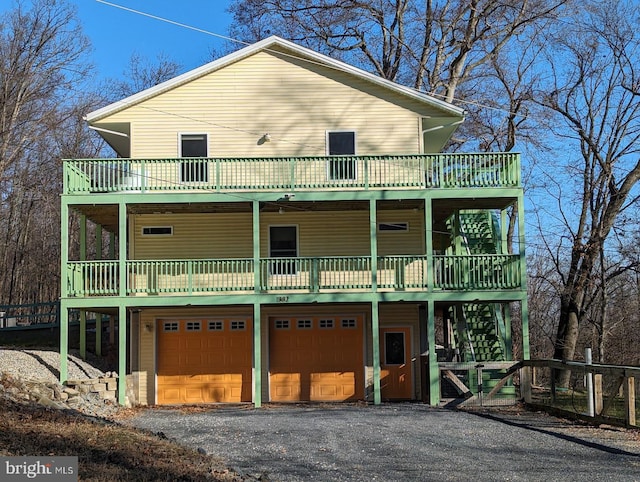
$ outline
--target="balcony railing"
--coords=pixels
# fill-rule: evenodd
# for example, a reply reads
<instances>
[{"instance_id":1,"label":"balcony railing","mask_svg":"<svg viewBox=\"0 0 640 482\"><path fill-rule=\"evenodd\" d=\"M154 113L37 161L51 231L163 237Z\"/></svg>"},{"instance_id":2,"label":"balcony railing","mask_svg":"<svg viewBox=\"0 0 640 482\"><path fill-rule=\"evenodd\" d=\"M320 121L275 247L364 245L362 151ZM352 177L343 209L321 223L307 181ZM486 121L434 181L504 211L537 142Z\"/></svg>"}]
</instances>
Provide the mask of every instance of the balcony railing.
<instances>
[{"instance_id":1,"label":"balcony railing","mask_svg":"<svg viewBox=\"0 0 640 482\"><path fill-rule=\"evenodd\" d=\"M469 187L520 187L520 166L519 155L515 153L476 153L472 154L436 154L381 156L338 156L271 158L184 158L162 159L81 159L64 161L64 194L73 194L121 192L216 191L322 190L339 189L367 190L372 189L411 189Z\"/></svg>"},{"instance_id":2,"label":"balcony railing","mask_svg":"<svg viewBox=\"0 0 640 482\"><path fill-rule=\"evenodd\" d=\"M252 259L164 260L146 260L126 261L126 295L186 295L211 294L295 292L304 293L382 291L420 291L428 289L428 256L382 256L377 258L377 270L373 272L371 256L355 257L331 257L261 258L257 267ZM468 291L472 290L521 289L520 259L518 255L485 255L445 256L433 256L434 290ZM73 297L118 296L120 292L118 261L73 261L67 263L67 294ZM256 268L258 273L258 283L256 283Z\"/></svg>"}]
</instances>

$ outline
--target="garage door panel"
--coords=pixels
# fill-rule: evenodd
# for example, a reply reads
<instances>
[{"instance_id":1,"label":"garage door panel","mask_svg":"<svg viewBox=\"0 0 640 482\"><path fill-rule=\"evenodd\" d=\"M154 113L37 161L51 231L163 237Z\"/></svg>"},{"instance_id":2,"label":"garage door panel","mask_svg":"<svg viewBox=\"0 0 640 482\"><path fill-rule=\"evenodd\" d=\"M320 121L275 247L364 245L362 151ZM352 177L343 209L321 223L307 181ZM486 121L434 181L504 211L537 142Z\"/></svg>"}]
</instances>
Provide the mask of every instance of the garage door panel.
<instances>
[{"instance_id":1,"label":"garage door panel","mask_svg":"<svg viewBox=\"0 0 640 482\"><path fill-rule=\"evenodd\" d=\"M343 328L340 317L323 317L306 318L302 323L295 318L290 318L287 326L286 319L270 320L270 395L272 401L344 401L364 398L364 375L362 317L355 317L348 328Z\"/></svg>"},{"instance_id":2,"label":"garage door panel","mask_svg":"<svg viewBox=\"0 0 640 482\"><path fill-rule=\"evenodd\" d=\"M197 320L172 320L168 322L160 320L158 328L157 369L157 403L164 404L225 402L236 402L251 401L252 361L252 332L250 320L239 321L234 319L221 321ZM243 330L231 330L232 323L236 326L245 326ZM163 329L167 323L172 330Z\"/></svg>"}]
</instances>

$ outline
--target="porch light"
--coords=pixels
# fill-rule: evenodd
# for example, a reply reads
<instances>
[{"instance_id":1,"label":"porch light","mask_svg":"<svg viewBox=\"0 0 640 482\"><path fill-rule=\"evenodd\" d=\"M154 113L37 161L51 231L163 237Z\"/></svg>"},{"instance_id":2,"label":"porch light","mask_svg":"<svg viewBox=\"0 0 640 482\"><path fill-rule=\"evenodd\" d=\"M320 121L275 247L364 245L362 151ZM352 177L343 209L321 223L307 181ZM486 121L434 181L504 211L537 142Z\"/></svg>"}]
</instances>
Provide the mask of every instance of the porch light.
<instances>
[{"instance_id":1,"label":"porch light","mask_svg":"<svg viewBox=\"0 0 640 482\"><path fill-rule=\"evenodd\" d=\"M283 207L280 207L278 213L281 215L285 213L285 211Z\"/></svg>"}]
</instances>

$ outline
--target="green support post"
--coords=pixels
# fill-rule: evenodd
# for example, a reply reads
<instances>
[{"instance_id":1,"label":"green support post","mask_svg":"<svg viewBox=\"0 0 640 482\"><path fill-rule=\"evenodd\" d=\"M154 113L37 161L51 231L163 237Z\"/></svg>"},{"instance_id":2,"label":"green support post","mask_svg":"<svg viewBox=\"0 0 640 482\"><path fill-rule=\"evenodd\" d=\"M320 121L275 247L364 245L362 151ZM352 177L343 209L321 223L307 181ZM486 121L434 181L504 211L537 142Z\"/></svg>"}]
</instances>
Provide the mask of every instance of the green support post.
<instances>
[{"instance_id":1,"label":"green support post","mask_svg":"<svg viewBox=\"0 0 640 482\"><path fill-rule=\"evenodd\" d=\"M261 279L260 276L260 218L259 201L253 201L252 205L253 209L252 223L253 235L253 250L254 272L254 289L257 294L260 290Z\"/></svg>"},{"instance_id":2,"label":"green support post","mask_svg":"<svg viewBox=\"0 0 640 482\"><path fill-rule=\"evenodd\" d=\"M81 359L86 359L86 311L81 309L79 319L79 349Z\"/></svg>"},{"instance_id":3,"label":"green support post","mask_svg":"<svg viewBox=\"0 0 640 482\"><path fill-rule=\"evenodd\" d=\"M119 336L118 351L119 356L118 365L118 402L121 406L125 404L126 396L126 364L127 360L126 345L127 326L126 311L126 307L122 304L118 308L119 313L118 318L118 338Z\"/></svg>"},{"instance_id":4,"label":"green support post","mask_svg":"<svg viewBox=\"0 0 640 482\"><path fill-rule=\"evenodd\" d=\"M523 293L523 297L521 301L522 349L522 358L527 361L530 357L529 334L528 303L527 298L526 256L525 243L524 199L524 193L519 193L516 207L518 214L518 228L519 252L521 272L521 277L520 286Z\"/></svg>"},{"instance_id":5,"label":"green support post","mask_svg":"<svg viewBox=\"0 0 640 482\"><path fill-rule=\"evenodd\" d=\"M500 212L501 242L501 253L505 254L509 253L508 238L508 233L509 221L508 214L506 209L502 209Z\"/></svg>"},{"instance_id":6,"label":"green support post","mask_svg":"<svg viewBox=\"0 0 640 482\"><path fill-rule=\"evenodd\" d=\"M65 383L68 379L68 309L65 302L61 300L60 307L60 372L59 377L60 383Z\"/></svg>"},{"instance_id":7,"label":"green support post","mask_svg":"<svg viewBox=\"0 0 640 482\"><path fill-rule=\"evenodd\" d=\"M67 267L68 261L68 253L69 209L64 196L61 202L61 263L61 292L59 320L60 326L60 372L59 376L61 384L68 380L68 364L67 360L68 352L68 309L65 301L68 295L67 285L68 275L68 271Z\"/></svg>"},{"instance_id":8,"label":"green support post","mask_svg":"<svg viewBox=\"0 0 640 482\"><path fill-rule=\"evenodd\" d=\"M371 264L372 288L373 293L377 293L377 270L378 266L377 243L377 204L375 198L370 201L369 213L370 215L370 242Z\"/></svg>"},{"instance_id":9,"label":"green support post","mask_svg":"<svg viewBox=\"0 0 640 482\"><path fill-rule=\"evenodd\" d=\"M261 351L261 306L259 302L255 302L253 309L253 373L253 399L254 407L257 408L261 407L262 403L262 375L261 362L262 358Z\"/></svg>"},{"instance_id":10,"label":"green support post","mask_svg":"<svg viewBox=\"0 0 640 482\"><path fill-rule=\"evenodd\" d=\"M509 303L505 304L504 314L505 338L504 342L505 348L505 360L513 360L513 346L512 337L511 308Z\"/></svg>"},{"instance_id":11,"label":"green support post","mask_svg":"<svg viewBox=\"0 0 640 482\"><path fill-rule=\"evenodd\" d=\"M432 406L438 406L440 402L440 388L439 371L435 343L436 336L435 325L435 304L433 300L427 300L427 331L428 353L428 376L429 398L429 404Z\"/></svg>"},{"instance_id":12,"label":"green support post","mask_svg":"<svg viewBox=\"0 0 640 482\"><path fill-rule=\"evenodd\" d=\"M374 298L371 305L372 315L372 353L374 404L378 406L381 402L381 384L380 353L379 330L379 304L377 294L377 271L378 267L377 258L377 204L375 199L371 199L369 208L370 222L370 242L371 264L372 288Z\"/></svg>"},{"instance_id":13,"label":"green support post","mask_svg":"<svg viewBox=\"0 0 640 482\"><path fill-rule=\"evenodd\" d=\"M528 304L526 293L521 302L522 331L522 356L523 360L530 360L529 330Z\"/></svg>"},{"instance_id":14,"label":"green support post","mask_svg":"<svg viewBox=\"0 0 640 482\"><path fill-rule=\"evenodd\" d=\"M425 243L425 247L427 262L425 269L427 289L429 292L433 291L435 283L434 268L434 261L433 254L434 250L433 246L432 207L430 199L424 199L424 223Z\"/></svg>"},{"instance_id":15,"label":"green support post","mask_svg":"<svg viewBox=\"0 0 640 482\"><path fill-rule=\"evenodd\" d=\"M118 240L118 257L119 287L119 296L123 298L126 296L127 280L126 266L127 252L127 218L126 205L124 202L120 202L119 207L119 217L118 224L119 222Z\"/></svg>"},{"instance_id":16,"label":"green support post","mask_svg":"<svg viewBox=\"0 0 640 482\"><path fill-rule=\"evenodd\" d=\"M126 370L127 360L126 343L127 329L126 306L122 301L118 308L118 355L119 360L118 367L118 403L124 406L126 391ZM126 297L127 279L126 267L127 251L127 219L126 204L120 201L119 206L118 232L119 234L118 245L119 289L119 295L122 299Z\"/></svg>"},{"instance_id":17,"label":"green support post","mask_svg":"<svg viewBox=\"0 0 640 482\"><path fill-rule=\"evenodd\" d=\"M381 383L380 350L379 327L379 305L377 299L372 302L371 311L372 309L372 354L373 376L373 384L374 404L377 405L381 404Z\"/></svg>"},{"instance_id":18,"label":"green support post","mask_svg":"<svg viewBox=\"0 0 640 482\"><path fill-rule=\"evenodd\" d=\"M259 408L262 404L262 373L261 364L262 358L261 351L261 306L259 302L255 302L253 308L253 399L254 407ZM252 201L252 208L253 250L254 272L254 290L259 293L261 283L260 270L260 206L258 201Z\"/></svg>"},{"instance_id":19,"label":"green support post","mask_svg":"<svg viewBox=\"0 0 640 482\"><path fill-rule=\"evenodd\" d=\"M81 215L79 220L80 224L79 240L80 244L79 257L80 261L87 261L87 220L85 215ZM79 340L79 346L80 356L82 359L86 359L86 311L82 309L80 313ZM83 293L86 288L86 280L83 279Z\"/></svg>"}]
</instances>

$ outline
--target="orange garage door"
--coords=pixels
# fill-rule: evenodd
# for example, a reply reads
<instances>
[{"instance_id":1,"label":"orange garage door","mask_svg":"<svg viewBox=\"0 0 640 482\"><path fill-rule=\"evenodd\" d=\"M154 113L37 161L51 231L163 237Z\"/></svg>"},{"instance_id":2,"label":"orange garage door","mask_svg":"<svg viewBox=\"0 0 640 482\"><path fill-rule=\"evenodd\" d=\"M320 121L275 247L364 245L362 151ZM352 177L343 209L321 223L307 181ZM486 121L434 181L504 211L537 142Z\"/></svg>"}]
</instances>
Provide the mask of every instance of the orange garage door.
<instances>
[{"instance_id":1,"label":"orange garage door","mask_svg":"<svg viewBox=\"0 0 640 482\"><path fill-rule=\"evenodd\" d=\"M342 316L324 317L282 317L270 319L270 347L269 351L270 389L270 401L342 401L364 399L363 326L363 316Z\"/></svg>"},{"instance_id":2,"label":"orange garage door","mask_svg":"<svg viewBox=\"0 0 640 482\"><path fill-rule=\"evenodd\" d=\"M252 324L250 319L186 319L158 320L157 335L157 404L205 403L214 402L251 402L252 346Z\"/></svg>"}]
</instances>

